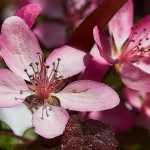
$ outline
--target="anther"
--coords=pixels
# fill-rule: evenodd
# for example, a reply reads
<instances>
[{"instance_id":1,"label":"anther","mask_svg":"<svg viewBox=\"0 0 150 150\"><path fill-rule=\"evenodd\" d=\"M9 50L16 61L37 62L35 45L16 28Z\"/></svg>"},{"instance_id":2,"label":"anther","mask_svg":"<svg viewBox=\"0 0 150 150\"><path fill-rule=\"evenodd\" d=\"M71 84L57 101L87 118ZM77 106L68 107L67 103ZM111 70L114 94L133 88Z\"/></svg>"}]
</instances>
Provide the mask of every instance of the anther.
<instances>
[{"instance_id":1,"label":"anther","mask_svg":"<svg viewBox=\"0 0 150 150\"><path fill-rule=\"evenodd\" d=\"M28 65L31 67L34 65L31 63Z\"/></svg>"},{"instance_id":2,"label":"anther","mask_svg":"<svg viewBox=\"0 0 150 150\"><path fill-rule=\"evenodd\" d=\"M46 68L47 69L49 69L51 67L47 65Z\"/></svg>"},{"instance_id":3,"label":"anther","mask_svg":"<svg viewBox=\"0 0 150 150\"><path fill-rule=\"evenodd\" d=\"M34 63L38 66L40 64L37 62Z\"/></svg>"},{"instance_id":4,"label":"anther","mask_svg":"<svg viewBox=\"0 0 150 150\"><path fill-rule=\"evenodd\" d=\"M32 81L34 77L33 76L33 75L29 75L29 77Z\"/></svg>"},{"instance_id":5,"label":"anther","mask_svg":"<svg viewBox=\"0 0 150 150\"><path fill-rule=\"evenodd\" d=\"M27 72L27 69L24 69L24 72Z\"/></svg>"},{"instance_id":6,"label":"anther","mask_svg":"<svg viewBox=\"0 0 150 150\"><path fill-rule=\"evenodd\" d=\"M24 69L25 74L26 73L30 80L30 76L27 70L28 69Z\"/></svg>"},{"instance_id":7,"label":"anther","mask_svg":"<svg viewBox=\"0 0 150 150\"><path fill-rule=\"evenodd\" d=\"M62 59L60 58L56 59L59 61Z\"/></svg>"}]
</instances>

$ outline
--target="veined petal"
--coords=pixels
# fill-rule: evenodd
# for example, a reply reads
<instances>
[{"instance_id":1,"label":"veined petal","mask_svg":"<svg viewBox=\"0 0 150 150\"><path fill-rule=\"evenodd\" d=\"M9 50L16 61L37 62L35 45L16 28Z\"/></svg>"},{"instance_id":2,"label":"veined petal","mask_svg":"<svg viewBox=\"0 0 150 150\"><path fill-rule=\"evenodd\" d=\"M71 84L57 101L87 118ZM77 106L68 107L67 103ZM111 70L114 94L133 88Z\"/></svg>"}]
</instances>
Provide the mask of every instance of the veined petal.
<instances>
[{"instance_id":1,"label":"veined petal","mask_svg":"<svg viewBox=\"0 0 150 150\"><path fill-rule=\"evenodd\" d=\"M32 26L34 23L36 19L41 12L42 10L39 4L35 3L31 3L33 4L28 4L23 7L16 12L16 15L20 17L25 20L25 22L30 26L28 27L32 27Z\"/></svg>"},{"instance_id":2,"label":"veined petal","mask_svg":"<svg viewBox=\"0 0 150 150\"><path fill-rule=\"evenodd\" d=\"M59 74L63 76L63 78L67 78L77 74L84 70L85 68L84 62L84 58L86 54L86 53L72 47L68 46L63 46L63 47L56 49L49 55L46 61L46 64L50 66L48 73L49 75L53 67L53 63L57 64L58 62L59 57L60 58L59 67L58 65L58 70L57 70Z\"/></svg>"},{"instance_id":3,"label":"veined petal","mask_svg":"<svg viewBox=\"0 0 150 150\"><path fill-rule=\"evenodd\" d=\"M121 72L121 78L124 84L129 88L134 89L132 90L137 90L143 92L149 92L150 90L150 78L149 74L146 73L142 71L138 68L135 67L131 64L124 64L121 68L120 74Z\"/></svg>"},{"instance_id":4,"label":"veined petal","mask_svg":"<svg viewBox=\"0 0 150 150\"><path fill-rule=\"evenodd\" d=\"M32 74L33 72L32 68L29 65L29 64L34 63L38 61L38 57L37 53L41 53L41 49L40 48L37 40L33 33L30 30L27 24L20 18L16 16L12 16L5 20L2 26L1 35L1 55L10 69L17 74L27 80L29 80L29 79L24 71L24 69L27 69L29 74Z\"/></svg>"},{"instance_id":5,"label":"veined petal","mask_svg":"<svg viewBox=\"0 0 150 150\"><path fill-rule=\"evenodd\" d=\"M72 83L67 86L61 91L58 93L56 93L52 94L58 98L59 98L61 106L67 109L79 111L100 111L113 108L114 107L119 104L119 97L115 91L113 89L106 85L102 83L97 82L88 80L81 80Z\"/></svg>"},{"instance_id":6,"label":"veined petal","mask_svg":"<svg viewBox=\"0 0 150 150\"><path fill-rule=\"evenodd\" d=\"M145 58L138 60L137 62L133 63L133 65L146 73L150 74L150 59L148 58L143 59Z\"/></svg>"},{"instance_id":7,"label":"veined petal","mask_svg":"<svg viewBox=\"0 0 150 150\"><path fill-rule=\"evenodd\" d=\"M0 120L3 121L10 126L10 127L16 135L22 136L25 130L31 127L32 127L32 115L28 108L23 104L13 107L9 108L0 108Z\"/></svg>"},{"instance_id":8,"label":"veined petal","mask_svg":"<svg viewBox=\"0 0 150 150\"><path fill-rule=\"evenodd\" d=\"M40 107L33 115L33 125L35 128L35 132L40 135L44 137L49 139L61 135L64 131L69 118L69 114L63 108L59 107L51 106L47 106L47 108Z\"/></svg>"},{"instance_id":9,"label":"veined petal","mask_svg":"<svg viewBox=\"0 0 150 150\"><path fill-rule=\"evenodd\" d=\"M148 69L150 63L149 59L150 39L150 14L142 19L133 26L132 31L130 35L128 40L124 46L124 48L122 56L127 57L129 57L128 60L129 61L133 62L133 65L139 68L145 72L150 73L150 69Z\"/></svg>"},{"instance_id":10,"label":"veined petal","mask_svg":"<svg viewBox=\"0 0 150 150\"><path fill-rule=\"evenodd\" d=\"M26 84L24 80L21 78L17 76L12 72L7 69L0 69L0 107L9 107L14 106L23 102L25 98L31 94L31 93Z\"/></svg>"},{"instance_id":11,"label":"veined petal","mask_svg":"<svg viewBox=\"0 0 150 150\"><path fill-rule=\"evenodd\" d=\"M113 37L117 48L119 50L121 50L121 48L126 40L127 40L131 32L131 28L133 25L133 4L132 0L128 0L128 1L115 15L110 21L109 23L109 27L110 35L111 33Z\"/></svg>"},{"instance_id":12,"label":"veined petal","mask_svg":"<svg viewBox=\"0 0 150 150\"><path fill-rule=\"evenodd\" d=\"M98 26L95 26L93 30L93 34L95 42L99 50L101 56L110 63L113 63L112 53L111 51L110 44L108 38L103 32L99 30Z\"/></svg>"}]
</instances>

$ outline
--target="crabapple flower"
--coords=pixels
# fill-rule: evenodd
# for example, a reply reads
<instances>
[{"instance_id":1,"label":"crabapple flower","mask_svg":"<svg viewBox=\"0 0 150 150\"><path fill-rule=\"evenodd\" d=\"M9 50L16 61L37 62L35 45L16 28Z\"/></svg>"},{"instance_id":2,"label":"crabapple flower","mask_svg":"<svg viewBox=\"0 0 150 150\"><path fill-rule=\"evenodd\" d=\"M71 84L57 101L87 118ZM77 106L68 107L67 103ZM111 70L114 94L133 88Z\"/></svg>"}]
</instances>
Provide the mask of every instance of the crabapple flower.
<instances>
[{"instance_id":1,"label":"crabapple flower","mask_svg":"<svg viewBox=\"0 0 150 150\"><path fill-rule=\"evenodd\" d=\"M35 19L40 12L41 17L42 16L46 16L44 20L43 19L34 26L33 30L36 35L40 41L45 47L50 48L57 47L62 45L67 42L71 32L72 32L74 28L78 26L84 19L87 16L97 7L100 2L100 0L89 0L91 1L83 0L71 0L67 1L59 0L32 0L20 1L16 0L17 2L16 7L17 11L16 15L24 19L29 26L31 27L34 22ZM19 7L24 6L21 8ZM46 39L44 38L47 37Z\"/></svg>"},{"instance_id":2,"label":"crabapple flower","mask_svg":"<svg viewBox=\"0 0 150 150\"><path fill-rule=\"evenodd\" d=\"M118 106L113 109L100 112L92 112L88 114L88 118L96 120L98 120L111 126L114 131L117 132L117 133L126 131L134 126L136 121L136 117L133 112L128 110L124 105L125 104L119 104Z\"/></svg>"},{"instance_id":3,"label":"crabapple flower","mask_svg":"<svg viewBox=\"0 0 150 150\"><path fill-rule=\"evenodd\" d=\"M149 29L150 23L150 17L149 15L145 17L138 22L134 25L133 24L133 5L132 0L128 0L128 1L117 13L111 20L108 25L109 29L110 36L109 38L102 33L98 28L99 27L95 27L93 31L95 41L99 49L101 55L111 64L116 64L117 68L120 73L124 83L128 86L128 83L130 83L129 88L140 90L144 90L143 89L139 87L143 79L141 78L137 81L138 80L134 81L133 79L135 75L133 71L132 74L128 74L128 72L126 72L126 76L124 76L124 68L125 68L131 71L131 68L140 74L139 76L143 76L142 73L149 74L150 72L149 66L150 62L149 63L150 57L150 27ZM137 86L132 86L131 83L138 84L138 88L135 87ZM144 77L146 76L145 74Z\"/></svg>"},{"instance_id":4,"label":"crabapple flower","mask_svg":"<svg viewBox=\"0 0 150 150\"><path fill-rule=\"evenodd\" d=\"M0 45L1 49L0 53L10 70L6 69L0 69L0 108L1 106L0 114L7 117L0 117L13 128L17 128L19 125L14 124L19 122L12 118L9 119L8 115L5 115L5 113L13 111L13 115L14 113L16 119L18 115L25 118L26 124L18 130L14 129L12 130L18 134L21 134L28 127L33 126L36 133L46 138L53 138L62 134L64 130L69 118L69 114L65 109L73 110L78 111L99 111L109 109L115 107L119 102L119 98L116 92L105 84L93 81L87 80L78 80L66 85L66 79L79 73L85 69L84 60L86 53L83 52L67 45L57 49L53 50L51 54L50 53L45 61L44 55L41 50L37 40L35 36L26 23L21 18L16 16L12 16L5 20L2 26L0 38ZM24 111L18 107L24 104ZM24 117L27 110L28 112L28 116ZM16 114L14 107L17 107ZM32 117L32 125L31 122L31 115ZM19 110L23 111L19 113Z\"/></svg>"},{"instance_id":5,"label":"crabapple flower","mask_svg":"<svg viewBox=\"0 0 150 150\"><path fill-rule=\"evenodd\" d=\"M140 112L144 113L147 117L150 117L150 93L148 92L144 92L133 90L130 89L126 87L125 89L124 87L124 95L126 96L127 100L127 101L129 104Z\"/></svg>"}]
</instances>

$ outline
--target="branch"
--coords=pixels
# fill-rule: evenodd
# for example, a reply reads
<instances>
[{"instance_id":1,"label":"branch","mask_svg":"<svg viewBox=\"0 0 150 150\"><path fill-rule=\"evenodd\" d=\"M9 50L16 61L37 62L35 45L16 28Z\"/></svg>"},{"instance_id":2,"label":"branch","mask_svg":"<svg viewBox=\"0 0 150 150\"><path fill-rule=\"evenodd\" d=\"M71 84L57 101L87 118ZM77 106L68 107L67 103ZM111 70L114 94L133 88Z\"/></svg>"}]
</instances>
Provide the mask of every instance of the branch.
<instances>
[{"instance_id":1,"label":"branch","mask_svg":"<svg viewBox=\"0 0 150 150\"><path fill-rule=\"evenodd\" d=\"M73 34L70 40L69 45L73 46L74 47L78 48L84 51L89 51L91 48L94 42L93 37L93 29L95 25L97 25L102 29L109 21L112 17L123 5L127 0L103 0L101 4L98 7L92 14L85 18L85 19L73 33Z\"/></svg>"}]
</instances>

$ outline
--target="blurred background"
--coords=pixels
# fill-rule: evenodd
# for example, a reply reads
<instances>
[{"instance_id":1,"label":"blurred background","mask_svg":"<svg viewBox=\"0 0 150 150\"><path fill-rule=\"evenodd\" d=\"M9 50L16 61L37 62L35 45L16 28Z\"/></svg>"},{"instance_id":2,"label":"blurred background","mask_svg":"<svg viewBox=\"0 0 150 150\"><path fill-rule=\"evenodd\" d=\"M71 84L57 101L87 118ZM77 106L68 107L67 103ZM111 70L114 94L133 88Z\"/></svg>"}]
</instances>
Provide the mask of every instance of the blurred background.
<instances>
[{"instance_id":1,"label":"blurred background","mask_svg":"<svg viewBox=\"0 0 150 150\"><path fill-rule=\"evenodd\" d=\"M32 28L33 31L36 35L41 45L42 49L46 50L47 52L64 44L67 43L70 37L73 32L84 19L87 16L100 4L102 0L0 0L0 27L6 17L10 16L15 14L18 9L25 5L29 3L39 3L43 9L41 14ZM117 132L116 137L119 143L119 150L150 150L150 131L149 133L150 125L150 120L146 119L147 123L145 127L134 126L124 132L118 133ZM10 132L9 126L2 122L0 122L0 150L11 150L15 149L16 145L25 144L25 143L29 144L33 140L37 139L37 137L32 130L28 130L23 137L16 136ZM150 14L150 0L134 0L135 20L138 20L146 15ZM36 147L31 149L44 149L39 146L38 142L36 142ZM108 82L113 82L109 80L115 80L109 77ZM23 150L25 146L17 148ZM139 118L139 125L142 121ZM119 108L118 113L122 113ZM115 82L119 82L117 79ZM125 122L126 118L123 118Z\"/></svg>"}]
</instances>

